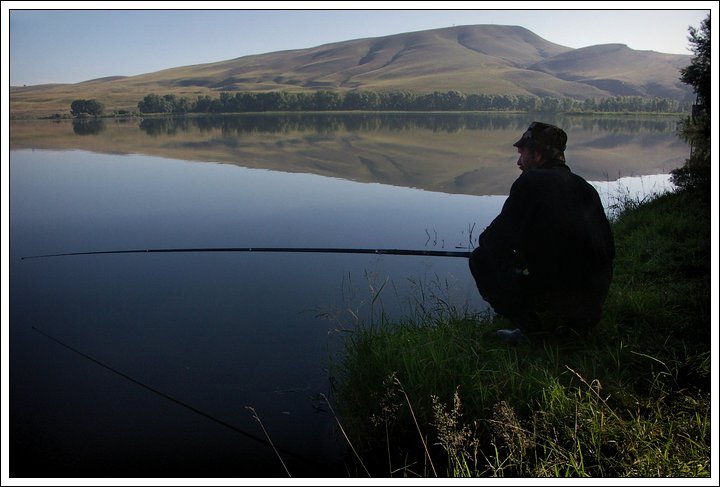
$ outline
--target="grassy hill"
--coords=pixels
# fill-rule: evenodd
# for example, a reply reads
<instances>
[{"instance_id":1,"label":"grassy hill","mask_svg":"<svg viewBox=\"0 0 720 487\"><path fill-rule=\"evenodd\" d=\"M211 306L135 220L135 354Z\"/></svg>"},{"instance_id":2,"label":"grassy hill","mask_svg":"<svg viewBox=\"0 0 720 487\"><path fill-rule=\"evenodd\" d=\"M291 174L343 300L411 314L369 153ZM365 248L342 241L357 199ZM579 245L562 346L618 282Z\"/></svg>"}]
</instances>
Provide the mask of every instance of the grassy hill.
<instances>
[{"instance_id":1,"label":"grassy hill","mask_svg":"<svg viewBox=\"0 0 720 487\"><path fill-rule=\"evenodd\" d=\"M578 49L555 56L532 65L530 69L548 73L558 78L590 85L611 92L619 96L656 96L670 98L676 98L687 91L681 85L678 74L673 76L690 63L682 56L644 51L633 50L622 44L607 44Z\"/></svg>"},{"instance_id":2,"label":"grassy hill","mask_svg":"<svg viewBox=\"0 0 720 487\"><path fill-rule=\"evenodd\" d=\"M148 94L172 94L194 98L205 95L216 97L223 91L282 91L349 90L430 92L456 90L467 93L477 93L566 97L578 99L633 95L687 99L691 98L691 91L679 81L679 70L689 64L692 57L633 50L621 45L613 45L574 49L551 43L521 26L473 25L406 33L382 37L352 40L303 49L240 57L226 61L173 68L131 77L111 76L79 83L10 87L10 112L12 116L39 116L68 112L71 101L80 98L92 98L104 103L108 110L136 110L138 101Z\"/></svg>"}]
</instances>

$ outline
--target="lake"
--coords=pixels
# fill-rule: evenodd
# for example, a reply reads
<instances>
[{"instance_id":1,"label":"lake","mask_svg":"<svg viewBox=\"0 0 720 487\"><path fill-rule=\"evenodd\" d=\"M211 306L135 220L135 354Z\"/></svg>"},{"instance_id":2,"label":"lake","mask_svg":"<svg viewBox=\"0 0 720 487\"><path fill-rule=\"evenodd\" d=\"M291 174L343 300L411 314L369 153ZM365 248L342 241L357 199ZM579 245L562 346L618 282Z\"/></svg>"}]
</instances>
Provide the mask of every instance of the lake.
<instances>
[{"instance_id":1,"label":"lake","mask_svg":"<svg viewBox=\"0 0 720 487\"><path fill-rule=\"evenodd\" d=\"M438 299L474 313L488 309L475 288L464 258L365 254L220 252L104 254L22 259L35 255L107 250L228 247L315 247L467 251L500 210L517 171L514 143L533 119L529 115L433 114L319 114L169 119L73 121L13 121L10 127L10 476L19 477L284 477L280 455L294 476L345 476L339 463L347 447L325 397L332 401L332 369L349 332L379 320L413 316L419 304L432 305ZM609 214L623 197L639 198L669 188L669 171L682 165L690 150L676 135L676 118L578 117L542 119L562 126L568 133L567 165L597 186Z\"/></svg>"}]
</instances>

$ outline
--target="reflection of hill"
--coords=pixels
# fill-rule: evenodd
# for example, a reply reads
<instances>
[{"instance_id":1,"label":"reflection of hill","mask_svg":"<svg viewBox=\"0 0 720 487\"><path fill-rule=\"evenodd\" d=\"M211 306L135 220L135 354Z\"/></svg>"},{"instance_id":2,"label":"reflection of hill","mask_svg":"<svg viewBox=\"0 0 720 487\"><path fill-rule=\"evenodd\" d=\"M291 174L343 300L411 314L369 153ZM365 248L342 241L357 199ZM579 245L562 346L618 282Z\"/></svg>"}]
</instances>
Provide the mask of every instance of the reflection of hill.
<instances>
[{"instance_id":1,"label":"reflection of hill","mask_svg":"<svg viewBox=\"0 0 720 487\"><path fill-rule=\"evenodd\" d=\"M506 194L518 173L515 148L511 145L530 123L527 116L372 114L345 115L303 115L144 119L140 122L119 123L108 121L101 132L77 137L69 122L12 122L10 150L24 149L83 150L107 153L138 153L175 159L233 164L246 167L288 172L309 173L365 182L372 182L451 193L472 194ZM571 168L588 179L604 181L622 176L665 173L681 165L687 155L687 147L675 136L675 119L623 119L568 117L550 121L563 126L569 134L567 157Z\"/></svg>"},{"instance_id":2,"label":"reflection of hill","mask_svg":"<svg viewBox=\"0 0 720 487\"><path fill-rule=\"evenodd\" d=\"M420 114L408 113L386 114L319 114L219 116L208 116L189 118L149 118L141 121L140 128L151 134L163 132L168 133L175 133L179 130L187 131L194 127L201 130L221 129L223 133L247 134L252 133L284 133L296 131L327 134L342 131L405 131L415 129L423 129L435 132L456 132L463 129L476 130L486 130L509 129L518 126L519 121L516 116L483 116L459 114Z\"/></svg>"}]
</instances>

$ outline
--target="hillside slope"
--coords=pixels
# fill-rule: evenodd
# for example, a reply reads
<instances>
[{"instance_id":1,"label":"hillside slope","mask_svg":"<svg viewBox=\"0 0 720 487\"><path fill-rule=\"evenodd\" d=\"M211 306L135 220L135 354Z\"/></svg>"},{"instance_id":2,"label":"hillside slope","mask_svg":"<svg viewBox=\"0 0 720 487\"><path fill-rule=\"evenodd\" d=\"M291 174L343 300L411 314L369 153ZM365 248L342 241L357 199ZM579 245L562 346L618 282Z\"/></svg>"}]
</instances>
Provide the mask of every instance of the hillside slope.
<instances>
[{"instance_id":1,"label":"hillside slope","mask_svg":"<svg viewBox=\"0 0 720 487\"><path fill-rule=\"evenodd\" d=\"M520 26L474 25L431 30L333 43L312 48L241 57L226 61L173 68L136 76L113 76L72 84L11 87L10 111L13 116L36 114L66 113L73 99L94 98L104 103L109 110L134 110L145 95L152 93L195 97L206 95L216 97L220 91L280 91L351 90L427 92L456 90L467 93L549 96L580 99L630 95L691 99L691 90L679 81L679 69L689 64L691 57L634 50L620 44L574 49L552 43Z\"/></svg>"}]
</instances>

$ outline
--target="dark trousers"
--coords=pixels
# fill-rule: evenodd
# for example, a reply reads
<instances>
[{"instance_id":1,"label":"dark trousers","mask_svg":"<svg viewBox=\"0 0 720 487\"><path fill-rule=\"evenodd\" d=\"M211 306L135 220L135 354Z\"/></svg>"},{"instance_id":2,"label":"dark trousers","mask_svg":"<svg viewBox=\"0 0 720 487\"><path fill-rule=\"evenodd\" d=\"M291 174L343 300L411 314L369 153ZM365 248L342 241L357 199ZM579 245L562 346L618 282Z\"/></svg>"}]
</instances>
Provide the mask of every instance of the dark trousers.
<instances>
[{"instance_id":1,"label":"dark trousers","mask_svg":"<svg viewBox=\"0 0 720 487\"><path fill-rule=\"evenodd\" d=\"M602 307L610 281L611 271L607 270L579 273L579 278L553 274L539 275L531 270L517 267L513 254L504 255L488 251L481 246L475 249L470 256L469 263L470 270L480 294L496 313L508 319L518 328L528 335L548 336L568 331L576 335L585 333L600 320Z\"/></svg>"},{"instance_id":2,"label":"dark trousers","mask_svg":"<svg viewBox=\"0 0 720 487\"><path fill-rule=\"evenodd\" d=\"M487 251L482 247L478 247L472 253L469 260L469 267L479 292L483 298L493 309L497 313L511 320L517 326L526 330L529 326L528 320L530 312L529 305L530 296L528 287L525 281L527 277L523 275L522 270L517 268L510 255L506 256Z\"/></svg>"}]
</instances>

